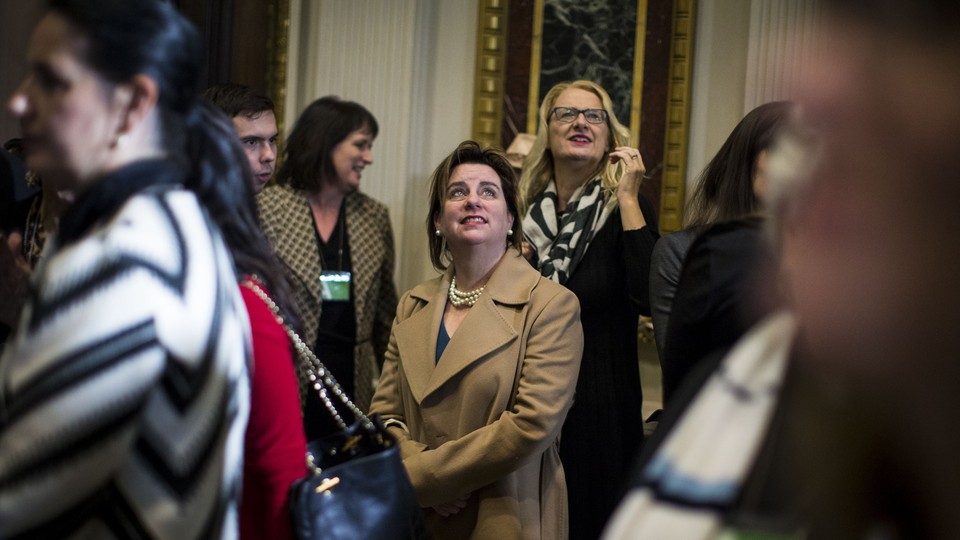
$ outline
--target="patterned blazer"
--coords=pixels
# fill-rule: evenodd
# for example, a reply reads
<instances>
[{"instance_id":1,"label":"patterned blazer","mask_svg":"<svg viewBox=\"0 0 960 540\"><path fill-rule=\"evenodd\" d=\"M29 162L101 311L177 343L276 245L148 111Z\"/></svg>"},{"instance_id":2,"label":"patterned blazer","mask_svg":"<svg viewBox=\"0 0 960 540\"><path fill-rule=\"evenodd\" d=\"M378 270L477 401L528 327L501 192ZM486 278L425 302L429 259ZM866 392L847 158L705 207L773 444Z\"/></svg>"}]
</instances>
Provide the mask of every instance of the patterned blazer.
<instances>
[{"instance_id":1,"label":"patterned blazer","mask_svg":"<svg viewBox=\"0 0 960 540\"><path fill-rule=\"evenodd\" d=\"M393 277L395 258L393 235L387 207L364 194L356 192L347 196L345 204L347 235L350 247L357 339L354 355L355 402L363 411L368 408L383 360L398 299ZM321 310L320 259L312 215L305 193L288 186L278 185L265 188L258 198L262 227L292 281L303 325L303 340L312 346L316 341Z\"/></svg>"}]
</instances>

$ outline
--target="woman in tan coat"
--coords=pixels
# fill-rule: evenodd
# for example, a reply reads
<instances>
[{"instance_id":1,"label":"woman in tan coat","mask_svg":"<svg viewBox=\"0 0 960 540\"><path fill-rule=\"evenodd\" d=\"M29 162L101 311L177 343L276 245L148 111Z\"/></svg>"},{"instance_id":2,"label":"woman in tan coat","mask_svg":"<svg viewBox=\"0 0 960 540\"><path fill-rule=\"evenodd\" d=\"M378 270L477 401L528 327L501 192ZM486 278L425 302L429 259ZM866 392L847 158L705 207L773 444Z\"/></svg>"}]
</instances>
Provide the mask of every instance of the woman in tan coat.
<instances>
[{"instance_id":1,"label":"woman in tan coat","mask_svg":"<svg viewBox=\"0 0 960 540\"><path fill-rule=\"evenodd\" d=\"M438 538L553 539L567 537L567 494L558 452L560 429L571 404L582 353L582 335L578 301L570 291L538 274L520 254L521 238L516 177L504 154L467 140L440 164L432 178L430 214L427 221L432 263L444 275L416 286L401 299L371 412L380 414L400 443L402 456L433 535Z\"/></svg>"}]
</instances>

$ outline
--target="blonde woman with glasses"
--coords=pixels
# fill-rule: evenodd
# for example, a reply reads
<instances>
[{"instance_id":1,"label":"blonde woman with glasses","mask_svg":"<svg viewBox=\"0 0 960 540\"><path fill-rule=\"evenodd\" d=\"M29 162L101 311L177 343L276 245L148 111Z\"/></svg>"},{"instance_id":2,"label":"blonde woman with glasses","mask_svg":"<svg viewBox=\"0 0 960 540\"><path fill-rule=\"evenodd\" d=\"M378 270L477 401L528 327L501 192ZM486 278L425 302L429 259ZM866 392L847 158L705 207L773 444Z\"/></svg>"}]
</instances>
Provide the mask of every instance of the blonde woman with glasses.
<instances>
[{"instance_id":1,"label":"blonde woman with glasses","mask_svg":"<svg viewBox=\"0 0 960 540\"><path fill-rule=\"evenodd\" d=\"M584 351L574 402L563 429L560 452L570 493L570 538L598 538L605 521L614 509L625 473L642 440L641 391L637 353L638 315L649 314L648 279L651 253L658 236L653 206L638 193L646 170L638 149L628 146L629 131L616 119L608 92L595 83L583 80L558 84L549 91L541 104L539 129L521 176L520 187L525 209L523 228L527 242L525 253L541 274L569 288L579 298L584 335Z\"/></svg>"}]
</instances>

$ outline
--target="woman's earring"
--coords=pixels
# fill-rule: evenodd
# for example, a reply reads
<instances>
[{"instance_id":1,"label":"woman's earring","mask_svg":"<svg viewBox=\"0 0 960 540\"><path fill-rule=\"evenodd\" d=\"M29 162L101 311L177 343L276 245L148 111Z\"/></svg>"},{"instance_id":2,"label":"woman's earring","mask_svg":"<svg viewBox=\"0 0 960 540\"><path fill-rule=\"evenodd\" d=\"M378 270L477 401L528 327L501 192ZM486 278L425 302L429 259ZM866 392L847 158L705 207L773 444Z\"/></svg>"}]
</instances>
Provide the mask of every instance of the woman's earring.
<instances>
[{"instance_id":1,"label":"woman's earring","mask_svg":"<svg viewBox=\"0 0 960 540\"><path fill-rule=\"evenodd\" d=\"M440 233L439 229L436 229L434 234L435 234L436 237L440 237L441 235L441 231Z\"/></svg>"},{"instance_id":2,"label":"woman's earring","mask_svg":"<svg viewBox=\"0 0 960 540\"><path fill-rule=\"evenodd\" d=\"M514 233L513 229L509 229L508 232L508 236L512 236Z\"/></svg>"}]
</instances>

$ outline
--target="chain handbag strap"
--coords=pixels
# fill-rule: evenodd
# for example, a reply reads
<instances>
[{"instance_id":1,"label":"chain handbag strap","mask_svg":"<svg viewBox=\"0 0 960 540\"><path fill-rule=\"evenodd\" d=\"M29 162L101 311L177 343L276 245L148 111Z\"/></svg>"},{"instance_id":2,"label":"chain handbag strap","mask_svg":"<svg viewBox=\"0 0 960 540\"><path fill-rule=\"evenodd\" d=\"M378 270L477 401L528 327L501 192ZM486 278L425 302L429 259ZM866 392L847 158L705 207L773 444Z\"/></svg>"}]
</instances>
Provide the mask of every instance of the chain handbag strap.
<instances>
[{"instance_id":1,"label":"chain handbag strap","mask_svg":"<svg viewBox=\"0 0 960 540\"><path fill-rule=\"evenodd\" d=\"M309 385L316 391L321 401L333 417L340 429L349 428L330 398L329 393L333 393L352 413L362 424L363 428L372 433L377 433L376 426L349 398L332 374L295 332L284 322L278 306L263 290L255 280L255 275L253 279L247 278L242 279L241 285L249 289L261 299L272 311L276 320L284 329L295 349L302 370L309 381Z\"/></svg>"}]
</instances>

